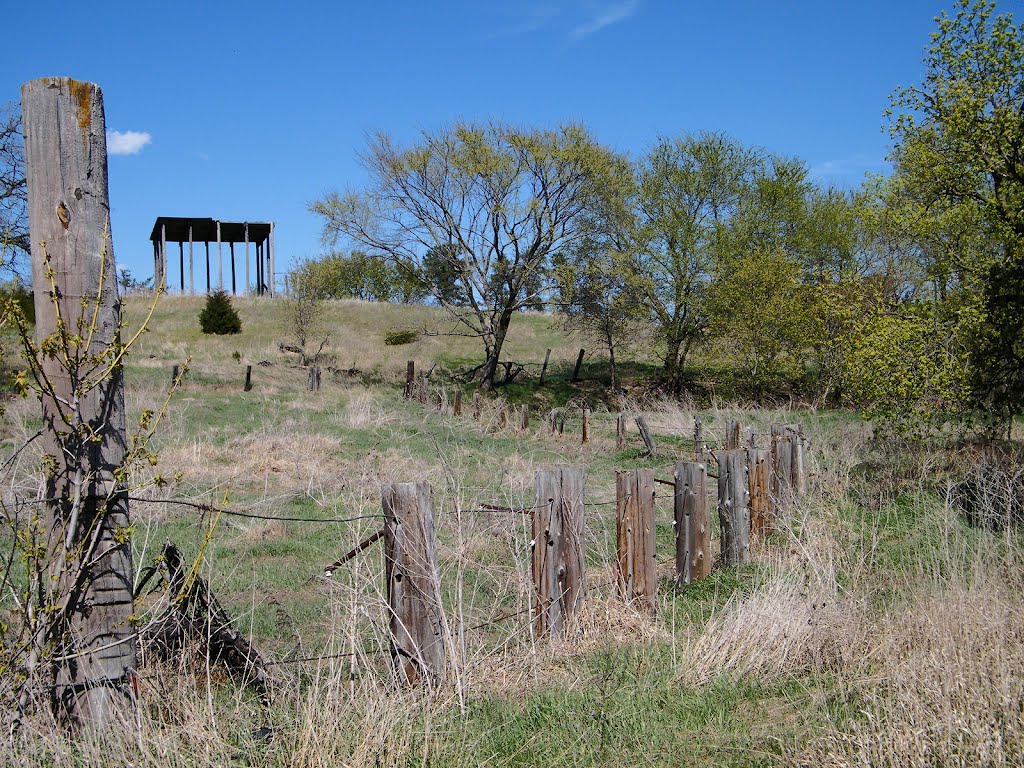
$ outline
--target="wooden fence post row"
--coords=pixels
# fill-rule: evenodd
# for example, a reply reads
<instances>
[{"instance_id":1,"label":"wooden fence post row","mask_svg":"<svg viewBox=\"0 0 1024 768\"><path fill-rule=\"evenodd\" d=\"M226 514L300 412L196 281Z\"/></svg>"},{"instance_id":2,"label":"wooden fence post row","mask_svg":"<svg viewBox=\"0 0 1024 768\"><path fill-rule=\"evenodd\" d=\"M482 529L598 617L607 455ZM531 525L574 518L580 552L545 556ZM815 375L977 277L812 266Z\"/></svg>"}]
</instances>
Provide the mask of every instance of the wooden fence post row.
<instances>
[{"instance_id":1,"label":"wooden fence post row","mask_svg":"<svg viewBox=\"0 0 1024 768\"><path fill-rule=\"evenodd\" d=\"M532 572L536 592L534 628L536 634L562 634L572 623L580 608L584 597L585 573L583 550L583 506L585 475L583 467L566 467L554 470L539 470L536 475L536 505L533 513Z\"/></svg>"},{"instance_id":2,"label":"wooden fence post row","mask_svg":"<svg viewBox=\"0 0 1024 768\"><path fill-rule=\"evenodd\" d=\"M447 626L442 607L438 574L431 488L427 482L388 484L382 489L382 504L384 516L385 572L392 640L392 657L397 675L402 682L412 685L422 681L431 684L443 678L447 669L446 646Z\"/></svg>"},{"instance_id":3,"label":"wooden fence post row","mask_svg":"<svg viewBox=\"0 0 1024 768\"><path fill-rule=\"evenodd\" d=\"M648 468L616 472L616 530L617 546L615 568L616 580L619 594L628 602L652 614L656 608L657 583L656 564L656 533L653 471Z\"/></svg>"}]
</instances>

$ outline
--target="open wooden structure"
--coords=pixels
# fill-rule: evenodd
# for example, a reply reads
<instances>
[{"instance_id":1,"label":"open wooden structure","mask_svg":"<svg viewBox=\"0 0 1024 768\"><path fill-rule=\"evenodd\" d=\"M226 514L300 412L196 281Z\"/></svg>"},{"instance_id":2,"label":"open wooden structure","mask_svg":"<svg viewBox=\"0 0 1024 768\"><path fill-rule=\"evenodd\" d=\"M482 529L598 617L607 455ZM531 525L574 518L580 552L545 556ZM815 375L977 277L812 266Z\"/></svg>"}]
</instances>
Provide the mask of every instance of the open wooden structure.
<instances>
[{"instance_id":1,"label":"open wooden structure","mask_svg":"<svg viewBox=\"0 0 1024 768\"><path fill-rule=\"evenodd\" d=\"M236 244L244 244L244 281L241 292L247 292L252 288L256 294L273 296L275 292L274 227L273 222L228 222L207 218L157 217L151 235L154 252L154 285L171 288L167 282L168 274L167 243L179 243L179 286L182 293L186 293L186 276L188 293L195 294L194 264L195 260L194 245L199 242L205 246L205 270L206 292L218 289L228 290L224 280L224 260L223 245L228 244L231 294L239 293L238 275L236 271ZM210 243L216 244L216 273L211 271ZM255 254L253 274L250 271L250 245L254 246ZM186 267L186 243L187 247L187 272Z\"/></svg>"}]
</instances>

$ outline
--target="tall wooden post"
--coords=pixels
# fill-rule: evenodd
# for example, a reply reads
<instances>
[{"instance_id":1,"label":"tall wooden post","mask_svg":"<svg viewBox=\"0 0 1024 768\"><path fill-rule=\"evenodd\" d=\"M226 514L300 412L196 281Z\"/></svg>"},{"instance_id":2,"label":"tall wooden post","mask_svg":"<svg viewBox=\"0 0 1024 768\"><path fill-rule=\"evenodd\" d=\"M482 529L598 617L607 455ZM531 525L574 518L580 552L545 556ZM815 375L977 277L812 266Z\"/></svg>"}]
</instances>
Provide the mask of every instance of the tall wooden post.
<instances>
[{"instance_id":1,"label":"tall wooden post","mask_svg":"<svg viewBox=\"0 0 1024 768\"><path fill-rule=\"evenodd\" d=\"M166 252L166 224L161 224L160 258L159 263L160 266L158 279L154 279L155 287L158 290L166 288L167 263Z\"/></svg>"},{"instance_id":2,"label":"tall wooden post","mask_svg":"<svg viewBox=\"0 0 1024 768\"><path fill-rule=\"evenodd\" d=\"M620 412L617 416L616 425L616 450L624 450L626 443L626 417L624 413Z\"/></svg>"},{"instance_id":3,"label":"tall wooden post","mask_svg":"<svg viewBox=\"0 0 1024 768\"><path fill-rule=\"evenodd\" d=\"M616 531L617 545L615 575L619 594L627 601L642 609L653 613L656 607L657 584L655 540L654 476L650 468L616 472Z\"/></svg>"},{"instance_id":4,"label":"tall wooden post","mask_svg":"<svg viewBox=\"0 0 1024 768\"><path fill-rule=\"evenodd\" d=\"M269 248L268 263L268 288L270 297L275 297L275 290L276 272L274 240L275 230L274 222L270 222L270 229L268 237Z\"/></svg>"},{"instance_id":5,"label":"tall wooden post","mask_svg":"<svg viewBox=\"0 0 1024 768\"><path fill-rule=\"evenodd\" d=\"M205 247L206 275L206 292L207 294L211 293L211 277L210 254L209 241L204 241Z\"/></svg>"},{"instance_id":6,"label":"tall wooden post","mask_svg":"<svg viewBox=\"0 0 1024 768\"><path fill-rule=\"evenodd\" d=\"M802 495L806 489L806 482L804 472L804 439L799 425L772 425L772 469L771 488L776 510L782 505Z\"/></svg>"},{"instance_id":7,"label":"tall wooden post","mask_svg":"<svg viewBox=\"0 0 1024 768\"><path fill-rule=\"evenodd\" d=\"M677 584L686 585L705 577L710 573L711 560L710 549L710 529L708 515L707 466L701 462L677 462L675 466L674 522L676 546L676 567L675 578Z\"/></svg>"},{"instance_id":8,"label":"tall wooden post","mask_svg":"<svg viewBox=\"0 0 1024 768\"><path fill-rule=\"evenodd\" d=\"M545 382L545 378L546 372L548 365L551 352L551 348L547 349L539 379L539 386L543 387Z\"/></svg>"},{"instance_id":9,"label":"tall wooden post","mask_svg":"<svg viewBox=\"0 0 1024 768\"><path fill-rule=\"evenodd\" d=\"M385 485L382 491L382 504L384 516L385 570L392 642L392 657L398 678L409 685L422 681L432 683L441 680L446 672L446 622L441 601L437 563L431 486L426 482Z\"/></svg>"},{"instance_id":10,"label":"tall wooden post","mask_svg":"<svg viewBox=\"0 0 1024 768\"><path fill-rule=\"evenodd\" d=\"M752 534L762 538L772 532L771 509L771 495L769 482L770 472L770 452L766 449L746 448L749 491L749 503Z\"/></svg>"},{"instance_id":11,"label":"tall wooden post","mask_svg":"<svg viewBox=\"0 0 1024 768\"><path fill-rule=\"evenodd\" d=\"M183 294L185 290L185 281L184 258L184 242L179 240L179 263L180 285L180 292Z\"/></svg>"},{"instance_id":12,"label":"tall wooden post","mask_svg":"<svg viewBox=\"0 0 1024 768\"><path fill-rule=\"evenodd\" d=\"M231 291L232 295L237 295L236 271L235 250L235 243L232 239L229 243L230 262L231 280Z\"/></svg>"},{"instance_id":13,"label":"tall wooden post","mask_svg":"<svg viewBox=\"0 0 1024 768\"><path fill-rule=\"evenodd\" d=\"M536 504L533 514L533 551L532 566L536 594L534 628L538 635L547 633L562 634L572 621L583 602L585 583L585 571L583 547L583 506L585 475L583 467L565 467L559 469L538 471L536 475Z\"/></svg>"},{"instance_id":14,"label":"tall wooden post","mask_svg":"<svg viewBox=\"0 0 1024 768\"><path fill-rule=\"evenodd\" d=\"M193 231L191 221L188 227L189 249L189 295L195 295L194 280L194 254Z\"/></svg>"},{"instance_id":15,"label":"tall wooden post","mask_svg":"<svg viewBox=\"0 0 1024 768\"><path fill-rule=\"evenodd\" d=\"M97 379L95 359L116 360L111 352L119 343L120 307L110 231L105 120L101 88L67 78L44 78L25 83L21 90L37 343L58 333L61 355L42 355L43 450L52 462L46 481L49 574L42 574L40 616L48 625L43 650L55 665L53 699L60 714L74 721L108 724L116 720L119 709L133 698L130 676L136 664L133 632L132 555L128 501L115 475L125 456L127 446L122 366L115 364Z\"/></svg>"},{"instance_id":16,"label":"tall wooden post","mask_svg":"<svg viewBox=\"0 0 1024 768\"><path fill-rule=\"evenodd\" d=\"M721 536L721 554L723 564L731 566L741 565L749 561L750 549L750 532L749 489L745 456L745 451L741 450L722 451L717 454L718 474L718 508Z\"/></svg>"}]
</instances>

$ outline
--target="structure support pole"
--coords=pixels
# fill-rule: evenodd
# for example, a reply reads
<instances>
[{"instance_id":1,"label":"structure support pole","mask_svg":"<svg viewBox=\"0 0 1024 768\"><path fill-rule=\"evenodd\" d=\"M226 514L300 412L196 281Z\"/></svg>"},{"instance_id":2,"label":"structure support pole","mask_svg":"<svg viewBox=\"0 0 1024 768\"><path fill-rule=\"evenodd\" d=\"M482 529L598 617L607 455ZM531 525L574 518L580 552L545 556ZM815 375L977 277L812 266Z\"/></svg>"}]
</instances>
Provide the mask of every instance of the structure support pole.
<instances>
[{"instance_id":1,"label":"structure support pole","mask_svg":"<svg viewBox=\"0 0 1024 768\"><path fill-rule=\"evenodd\" d=\"M244 225L245 259L245 283L244 292L248 294L250 283L249 256L249 232L247 221Z\"/></svg>"},{"instance_id":2,"label":"structure support pole","mask_svg":"<svg viewBox=\"0 0 1024 768\"><path fill-rule=\"evenodd\" d=\"M189 295L195 295L194 282L194 273L193 230L190 222L188 230L189 246Z\"/></svg>"},{"instance_id":3,"label":"structure support pole","mask_svg":"<svg viewBox=\"0 0 1024 768\"><path fill-rule=\"evenodd\" d=\"M275 296L275 280L276 276L275 267L274 229L274 223L270 221L269 244L269 250L268 265L269 269L268 282L268 289L271 297Z\"/></svg>"},{"instance_id":4,"label":"structure support pole","mask_svg":"<svg viewBox=\"0 0 1024 768\"><path fill-rule=\"evenodd\" d=\"M218 276L218 290L223 290L223 272L222 251L221 228L220 223L218 220L216 224L217 244L217 254Z\"/></svg>"}]
</instances>

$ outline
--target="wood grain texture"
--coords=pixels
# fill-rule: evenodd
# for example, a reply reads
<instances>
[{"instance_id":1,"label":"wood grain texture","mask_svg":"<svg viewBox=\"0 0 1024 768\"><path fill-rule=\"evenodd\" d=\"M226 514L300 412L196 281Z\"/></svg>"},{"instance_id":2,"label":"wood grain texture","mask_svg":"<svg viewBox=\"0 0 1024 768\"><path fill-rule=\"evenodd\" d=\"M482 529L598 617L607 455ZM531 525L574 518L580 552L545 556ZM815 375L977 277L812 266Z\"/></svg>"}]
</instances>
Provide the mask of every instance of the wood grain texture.
<instances>
[{"instance_id":1,"label":"wood grain texture","mask_svg":"<svg viewBox=\"0 0 1024 768\"><path fill-rule=\"evenodd\" d=\"M674 478L675 482L674 515L676 538L676 584L688 585L707 576L711 568L710 535L708 512L707 468L703 462L678 462L675 466Z\"/></svg>"},{"instance_id":2,"label":"wood grain texture","mask_svg":"<svg viewBox=\"0 0 1024 768\"><path fill-rule=\"evenodd\" d=\"M721 557L723 565L735 566L750 562L750 528L749 495L745 451L741 450L719 452L716 457L718 466L718 507L721 535Z\"/></svg>"},{"instance_id":3,"label":"wood grain texture","mask_svg":"<svg viewBox=\"0 0 1024 768\"><path fill-rule=\"evenodd\" d=\"M385 518L384 538L385 546L385 577L389 606L393 661L399 680L410 685L421 683L434 684L443 679L447 670L447 625L440 597L440 584L436 560L436 540L433 519L432 491L428 482L388 484L382 489L382 506Z\"/></svg>"},{"instance_id":4,"label":"wood grain texture","mask_svg":"<svg viewBox=\"0 0 1024 768\"><path fill-rule=\"evenodd\" d=\"M533 551L532 566L535 589L535 612L534 627L536 635L563 634L572 623L582 603L585 591L585 569L583 551L583 506L585 475L583 467L565 467L560 469L538 471L536 475L536 503L533 515Z\"/></svg>"},{"instance_id":5,"label":"wood grain texture","mask_svg":"<svg viewBox=\"0 0 1024 768\"><path fill-rule=\"evenodd\" d=\"M628 602L645 611L653 613L657 604L656 536L653 472L650 468L616 472L616 535L617 541L615 571L619 595Z\"/></svg>"},{"instance_id":6,"label":"wood grain texture","mask_svg":"<svg viewBox=\"0 0 1024 768\"><path fill-rule=\"evenodd\" d=\"M120 313L114 257L110 236L105 123L102 93L98 86L65 78L44 78L25 83L21 89L37 342L55 338L63 354L43 355L41 376L49 393L42 398L44 452L54 459L54 469L47 479L49 542L51 601L61 608L53 614L58 656L75 656L56 670L56 697L61 714L75 720L103 724L115 721L120 707L132 698L128 677L135 664L135 647L132 641L132 553L129 539L121 534L131 523L124 491L115 481L115 472L124 460L126 449L123 373L114 356L119 343Z\"/></svg>"}]
</instances>

